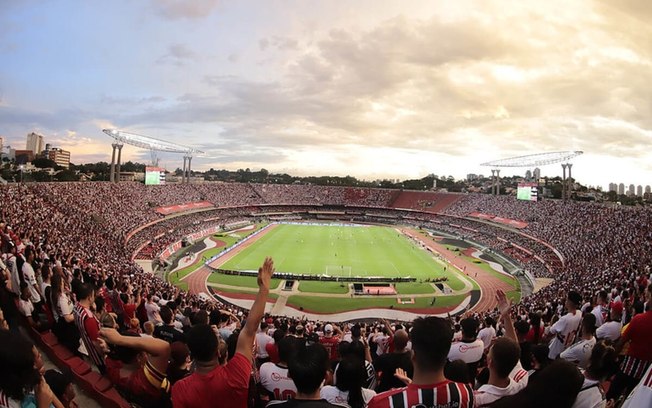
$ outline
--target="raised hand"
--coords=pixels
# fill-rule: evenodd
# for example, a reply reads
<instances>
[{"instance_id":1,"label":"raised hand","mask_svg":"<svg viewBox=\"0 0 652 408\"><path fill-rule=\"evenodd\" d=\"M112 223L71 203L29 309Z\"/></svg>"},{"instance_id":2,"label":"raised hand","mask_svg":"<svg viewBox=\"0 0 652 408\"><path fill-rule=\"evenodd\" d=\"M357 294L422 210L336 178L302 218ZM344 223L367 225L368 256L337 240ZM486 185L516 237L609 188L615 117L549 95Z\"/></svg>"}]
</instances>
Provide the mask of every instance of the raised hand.
<instances>
[{"instance_id":1,"label":"raised hand","mask_svg":"<svg viewBox=\"0 0 652 408\"><path fill-rule=\"evenodd\" d=\"M407 385L409 385L412 381L408 376L406 371L403 369L399 367L394 374L395 377Z\"/></svg>"},{"instance_id":2,"label":"raised hand","mask_svg":"<svg viewBox=\"0 0 652 408\"><path fill-rule=\"evenodd\" d=\"M260 289L269 290L269 287L272 274L275 272L274 267L273 261L271 257L266 257L266 258L262 266L259 268L257 282Z\"/></svg>"},{"instance_id":3,"label":"raised hand","mask_svg":"<svg viewBox=\"0 0 652 408\"><path fill-rule=\"evenodd\" d=\"M498 308L500 312L503 317L509 314L512 306L511 301L507 299L506 295L503 290L498 289L496 293L496 299L498 303Z\"/></svg>"}]
</instances>

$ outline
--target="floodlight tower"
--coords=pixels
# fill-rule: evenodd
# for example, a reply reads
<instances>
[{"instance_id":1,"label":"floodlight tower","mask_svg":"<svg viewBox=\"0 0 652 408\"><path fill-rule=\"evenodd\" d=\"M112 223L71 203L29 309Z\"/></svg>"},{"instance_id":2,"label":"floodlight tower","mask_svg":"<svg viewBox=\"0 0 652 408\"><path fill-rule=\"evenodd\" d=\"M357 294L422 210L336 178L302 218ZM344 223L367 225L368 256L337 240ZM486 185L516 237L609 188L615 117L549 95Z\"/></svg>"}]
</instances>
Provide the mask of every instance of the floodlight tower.
<instances>
[{"instance_id":1,"label":"floodlight tower","mask_svg":"<svg viewBox=\"0 0 652 408\"><path fill-rule=\"evenodd\" d=\"M569 161L573 158L583 154L583 151L560 151L556 152L548 152L502 159L484 163L480 166L489 166L497 169L492 171L492 195L495 187L499 191L499 168L506 167L538 167L558 163L562 163L563 174L562 183L562 199L567 200L572 192L571 171L572 165ZM568 180L566 177L566 169L568 169Z\"/></svg>"},{"instance_id":2,"label":"floodlight tower","mask_svg":"<svg viewBox=\"0 0 652 408\"><path fill-rule=\"evenodd\" d=\"M156 157L156 152L161 151L171 153L180 153L184 154L184 175L186 170L186 159L188 162L187 171L190 172L190 163L193 155L203 153L202 151L186 146L158 139L116 129L102 129L104 133L113 138L117 142L112 144L113 150L111 166L111 170L110 181L118 183L119 179L121 160L121 151L124 143L142 148L149 149L152 155L153 162ZM115 153L116 149L118 150L117 169L115 167ZM182 181L189 182L189 178L182 177Z\"/></svg>"}]
</instances>

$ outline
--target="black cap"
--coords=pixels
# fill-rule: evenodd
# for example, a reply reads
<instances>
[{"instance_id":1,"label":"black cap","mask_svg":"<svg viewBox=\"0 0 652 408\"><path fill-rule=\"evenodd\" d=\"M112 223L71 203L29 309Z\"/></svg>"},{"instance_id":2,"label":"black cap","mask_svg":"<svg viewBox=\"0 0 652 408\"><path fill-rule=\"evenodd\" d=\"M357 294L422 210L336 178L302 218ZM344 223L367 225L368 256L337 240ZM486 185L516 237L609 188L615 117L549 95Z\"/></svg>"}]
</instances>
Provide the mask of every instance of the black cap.
<instances>
[{"instance_id":1,"label":"black cap","mask_svg":"<svg viewBox=\"0 0 652 408\"><path fill-rule=\"evenodd\" d=\"M62 399L65 392L67 386L72 383L72 375L69 369L65 368L62 372L52 369L45 371L44 377L47 383L57 397L58 399Z\"/></svg>"}]
</instances>

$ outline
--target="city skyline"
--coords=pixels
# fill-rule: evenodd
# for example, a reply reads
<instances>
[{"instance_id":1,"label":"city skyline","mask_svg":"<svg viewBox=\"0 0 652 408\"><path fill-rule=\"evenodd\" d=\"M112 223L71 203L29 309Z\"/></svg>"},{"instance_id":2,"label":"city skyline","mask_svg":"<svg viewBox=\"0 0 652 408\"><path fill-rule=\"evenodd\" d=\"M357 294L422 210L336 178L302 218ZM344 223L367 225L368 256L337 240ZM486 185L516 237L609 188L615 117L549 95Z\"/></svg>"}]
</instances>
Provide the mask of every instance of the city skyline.
<instances>
[{"instance_id":1,"label":"city skyline","mask_svg":"<svg viewBox=\"0 0 652 408\"><path fill-rule=\"evenodd\" d=\"M111 141L100 129L113 127L196 147L207 154L192 161L195 170L251 168L301 175L352 175L362 179L422 177L430 173L464 178L467 173L490 173L478 164L507 157L557 150L583 150L585 155L573 160L573 177L583 184L600 186L606 191L614 180L646 186L652 183L652 90L647 86L651 79L652 3L643 1L518 2L492 1L429 2L423 1L298 2L267 3L206 0L118 1L93 5L74 1L44 2L6 0L0 12L0 132L5 146L22 147L26 135L34 131L72 154L75 163L110 161ZM123 160L149 161L149 152L125 146ZM181 167L182 157L161 155L162 164L171 169ZM541 167L541 176L562 176L560 165ZM524 174L527 169L504 169L501 175Z\"/></svg>"}]
</instances>

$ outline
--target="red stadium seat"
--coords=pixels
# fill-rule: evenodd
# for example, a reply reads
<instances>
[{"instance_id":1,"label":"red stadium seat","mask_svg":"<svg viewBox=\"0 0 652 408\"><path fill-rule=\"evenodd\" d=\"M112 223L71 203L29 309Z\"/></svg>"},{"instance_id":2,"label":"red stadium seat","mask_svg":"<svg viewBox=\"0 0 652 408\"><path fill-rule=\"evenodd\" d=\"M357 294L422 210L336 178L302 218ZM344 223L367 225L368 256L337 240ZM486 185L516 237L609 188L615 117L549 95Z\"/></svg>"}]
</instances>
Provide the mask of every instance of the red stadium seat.
<instances>
[{"instance_id":1,"label":"red stadium seat","mask_svg":"<svg viewBox=\"0 0 652 408\"><path fill-rule=\"evenodd\" d=\"M102 407L111 408L130 408L131 406L119 393L115 388L112 387L97 396L100 402Z\"/></svg>"},{"instance_id":2,"label":"red stadium seat","mask_svg":"<svg viewBox=\"0 0 652 408\"><path fill-rule=\"evenodd\" d=\"M80 358L75 356L71 359L65 361L65 365L71 370L74 376L78 379L82 377L83 375L88 374L92 370L90 365Z\"/></svg>"},{"instance_id":3,"label":"red stadium seat","mask_svg":"<svg viewBox=\"0 0 652 408\"><path fill-rule=\"evenodd\" d=\"M55 361L58 366L66 365L66 361L71 359L76 356L66 347L59 344L55 344L51 349L52 353L52 357Z\"/></svg>"},{"instance_id":4,"label":"red stadium seat","mask_svg":"<svg viewBox=\"0 0 652 408\"><path fill-rule=\"evenodd\" d=\"M111 381L106 377L102 376L100 379L93 384L93 388L99 393L101 393L105 392L110 389L113 385Z\"/></svg>"},{"instance_id":5,"label":"red stadium seat","mask_svg":"<svg viewBox=\"0 0 652 408\"><path fill-rule=\"evenodd\" d=\"M102 379L103 377L99 372L91 371L79 377L79 385L87 392L95 396L99 392L94 388L94 384Z\"/></svg>"},{"instance_id":6,"label":"red stadium seat","mask_svg":"<svg viewBox=\"0 0 652 408\"><path fill-rule=\"evenodd\" d=\"M47 346L52 347L58 344L58 340L56 336L50 331L46 331L48 332L38 333L38 334L42 343Z\"/></svg>"}]
</instances>

